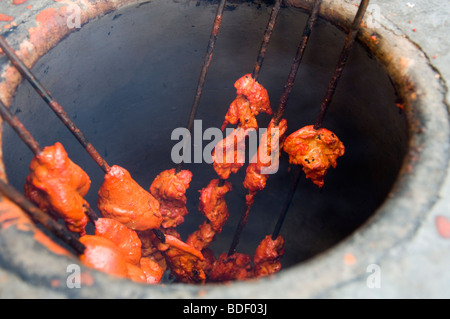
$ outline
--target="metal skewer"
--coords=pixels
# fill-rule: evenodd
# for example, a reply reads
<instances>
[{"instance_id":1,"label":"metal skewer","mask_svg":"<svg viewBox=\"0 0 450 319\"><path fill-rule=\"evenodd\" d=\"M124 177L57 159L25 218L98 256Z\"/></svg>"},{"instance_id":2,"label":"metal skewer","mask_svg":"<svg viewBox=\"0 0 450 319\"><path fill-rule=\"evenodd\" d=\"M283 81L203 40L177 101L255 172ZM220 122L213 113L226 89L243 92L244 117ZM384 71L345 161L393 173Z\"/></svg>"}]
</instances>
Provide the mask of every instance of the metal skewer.
<instances>
[{"instance_id":1,"label":"metal skewer","mask_svg":"<svg viewBox=\"0 0 450 319\"><path fill-rule=\"evenodd\" d=\"M330 82L325 96L321 104L321 108L314 127L316 129L321 128L325 115L337 86L338 81L346 64L350 51L353 46L356 36L359 30L362 19L368 6L369 0L362 0L349 32L346 38L346 42L340 56L334 73ZM291 203L300 178L301 167L297 167L297 170L295 174L286 200L280 212L279 218L272 234L272 239L276 239L278 236L288 210Z\"/></svg>"},{"instance_id":2,"label":"metal skewer","mask_svg":"<svg viewBox=\"0 0 450 319\"><path fill-rule=\"evenodd\" d=\"M276 1L272 9L270 17L267 25L265 31L258 55L252 73L253 80L254 78L256 81L259 76L260 70L262 66L270 39L281 7L281 0L276 0Z\"/></svg>"},{"instance_id":3,"label":"metal skewer","mask_svg":"<svg viewBox=\"0 0 450 319\"><path fill-rule=\"evenodd\" d=\"M283 91L279 101L279 105L277 110L273 117L274 124L276 127L279 123L283 115L293 86L298 72L299 67L303 58L306 47L312 31L312 29L317 20L322 2L322 0L316 0L306 25L303 31L302 39L299 45L294 59Z\"/></svg>"},{"instance_id":4,"label":"metal skewer","mask_svg":"<svg viewBox=\"0 0 450 319\"><path fill-rule=\"evenodd\" d=\"M357 35L360 29L360 25L369 3L369 0L361 0L358 10L353 22L350 30L347 35L344 46L339 57L334 73L329 83L327 91L323 100L322 101L319 114L318 115L314 127L316 130L322 127L322 124L336 89L339 80L341 76L348 59L348 57L355 41Z\"/></svg>"},{"instance_id":5,"label":"metal skewer","mask_svg":"<svg viewBox=\"0 0 450 319\"><path fill-rule=\"evenodd\" d=\"M70 130L92 158L105 173L109 173L110 167L84 135L77 127L64 110L61 105L57 103L51 95L49 91L44 88L22 61L18 57L3 37L0 34L0 47L19 71L30 83L44 100L56 114L67 128ZM3 105L0 108L5 113L6 117L12 120L11 123L17 126L13 126L15 130L21 132L18 136L24 137L23 141L31 148L35 155L39 154L42 150L34 140L31 135L10 112L10 110ZM89 205L86 205L86 212L91 221L94 222L99 218ZM164 236L159 230L153 230L156 236L163 242L165 241ZM32 142L31 145L27 143Z\"/></svg>"},{"instance_id":6,"label":"metal skewer","mask_svg":"<svg viewBox=\"0 0 450 319\"><path fill-rule=\"evenodd\" d=\"M270 41L273 31L281 6L281 0L276 0L271 12L263 37L254 66L252 73L252 77L255 81L258 79L261 68L264 60L268 45ZM219 179L219 186L223 186L225 183L225 179Z\"/></svg>"},{"instance_id":7,"label":"metal skewer","mask_svg":"<svg viewBox=\"0 0 450 319\"><path fill-rule=\"evenodd\" d=\"M41 210L32 203L24 196L11 186L2 180L0 180L0 192L2 193L29 214L32 219L40 223L46 228L73 248L77 253L82 254L84 251L84 245L69 231L61 225L57 223ZM33 154L37 155L42 152L42 148L19 120L11 112L1 101L0 104L0 114L5 121L14 129L22 141L32 150ZM96 216L94 211L90 211L88 215L93 214Z\"/></svg>"},{"instance_id":8,"label":"metal skewer","mask_svg":"<svg viewBox=\"0 0 450 319\"><path fill-rule=\"evenodd\" d=\"M187 129L191 135L195 118L198 108L203 90L204 85L209 67L211 63L215 47L216 42L220 28L223 16L226 0L221 0L218 7L210 36L208 45L199 79L197 88L193 104L191 110L187 126ZM176 166L176 172L180 172L183 165L183 160ZM186 143L181 151L181 158L182 156L184 147L187 147L187 139L185 139Z\"/></svg>"},{"instance_id":9,"label":"metal skewer","mask_svg":"<svg viewBox=\"0 0 450 319\"><path fill-rule=\"evenodd\" d=\"M301 170L302 171L300 167L296 167L296 171L293 179L292 180L288 195L285 201L281 210L280 211L279 217L271 236L274 241L278 236L280 232L281 228L283 224L291 203L297 187L300 179L301 174Z\"/></svg>"},{"instance_id":10,"label":"metal skewer","mask_svg":"<svg viewBox=\"0 0 450 319\"><path fill-rule=\"evenodd\" d=\"M61 106L53 97L50 93L37 79L27 67L19 58L4 38L0 34L0 47L24 78L26 78L35 90L61 120L64 124L78 140L90 155L105 172L109 171L110 167L102 158L95 148L92 145L78 128Z\"/></svg>"},{"instance_id":11,"label":"metal skewer","mask_svg":"<svg viewBox=\"0 0 450 319\"><path fill-rule=\"evenodd\" d=\"M0 101L0 114L3 119L13 128L20 138L31 150L35 156L41 154L43 150L42 148L34 138L31 134L12 112ZM97 214L95 213L89 205L83 205L86 209L86 213L89 219L94 223L98 218Z\"/></svg>"},{"instance_id":12,"label":"metal skewer","mask_svg":"<svg viewBox=\"0 0 450 319\"><path fill-rule=\"evenodd\" d=\"M323 0L316 0L303 32L301 40L298 46L296 54L294 59L283 91L280 100L278 108L272 119L274 121L274 125L277 126L281 119L286 108L287 102L296 78L298 71L300 65L313 27L317 19L322 1ZM241 234L246 225L252 204L247 202L245 207L241 215L241 218L237 227L231 244L228 253L229 256L234 253L239 242ZM257 195L254 192L252 196Z\"/></svg>"}]
</instances>

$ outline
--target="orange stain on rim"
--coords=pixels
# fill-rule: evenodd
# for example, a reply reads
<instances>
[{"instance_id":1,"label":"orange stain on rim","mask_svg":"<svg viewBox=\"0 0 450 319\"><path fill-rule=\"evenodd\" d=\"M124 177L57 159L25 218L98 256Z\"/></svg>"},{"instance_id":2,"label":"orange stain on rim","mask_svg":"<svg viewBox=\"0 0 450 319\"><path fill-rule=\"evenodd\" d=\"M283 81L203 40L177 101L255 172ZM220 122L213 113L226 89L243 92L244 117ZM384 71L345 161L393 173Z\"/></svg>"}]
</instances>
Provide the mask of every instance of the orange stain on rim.
<instances>
[{"instance_id":1,"label":"orange stain on rim","mask_svg":"<svg viewBox=\"0 0 450 319\"><path fill-rule=\"evenodd\" d=\"M5 15L7 14L0 13L0 22L9 22L13 20L15 19L11 16Z\"/></svg>"},{"instance_id":2,"label":"orange stain on rim","mask_svg":"<svg viewBox=\"0 0 450 319\"><path fill-rule=\"evenodd\" d=\"M344 256L344 263L349 266L355 264L356 262L356 258L353 254L349 253L346 253Z\"/></svg>"}]
</instances>

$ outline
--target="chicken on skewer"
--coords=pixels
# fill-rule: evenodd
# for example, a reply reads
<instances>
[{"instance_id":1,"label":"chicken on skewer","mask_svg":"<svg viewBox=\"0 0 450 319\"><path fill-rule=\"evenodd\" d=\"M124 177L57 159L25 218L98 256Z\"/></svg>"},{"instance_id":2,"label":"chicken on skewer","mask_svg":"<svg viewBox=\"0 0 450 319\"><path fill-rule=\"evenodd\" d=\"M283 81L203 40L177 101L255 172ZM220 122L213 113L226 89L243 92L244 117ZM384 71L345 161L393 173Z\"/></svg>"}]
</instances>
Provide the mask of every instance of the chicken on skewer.
<instances>
[{"instance_id":1,"label":"chicken on skewer","mask_svg":"<svg viewBox=\"0 0 450 319\"><path fill-rule=\"evenodd\" d=\"M128 219L128 224L133 228L158 229L161 222L161 217L159 212L156 208L153 201L145 191L131 178L126 170L116 166L113 171L107 163L70 118L63 108L53 97L50 93L37 79L27 67L19 58L3 37L0 36L0 47L20 73L25 77L63 123L77 139L91 157L105 173L105 185L102 186L105 192L100 195L103 206L107 209L106 214L122 219ZM124 192L130 194L130 199L127 204L124 199L124 195L120 196L120 192L114 180L124 180L125 189ZM118 196L112 198L108 194L108 187L112 187ZM144 210L137 213L135 209L138 206ZM90 215L94 214L89 206L87 209ZM143 203L148 200L150 203L146 205ZM143 221L136 221L143 216ZM132 190L137 190L136 195ZM28 140L31 136L25 136ZM112 207L116 204L117 208ZM127 207L128 203L131 207Z\"/></svg>"},{"instance_id":2,"label":"chicken on skewer","mask_svg":"<svg viewBox=\"0 0 450 319\"><path fill-rule=\"evenodd\" d=\"M226 115L225 120L222 126L223 131L228 124L238 124L238 127L234 129L228 136L217 144L212 154L213 160L213 166L220 179L227 180L231 173L236 173L244 165L245 159L245 139L248 134L250 129L257 129L258 125L255 116L262 112L272 115L269 97L266 89L253 78L251 74L246 74L235 82L235 86L237 94L236 99L232 102Z\"/></svg>"},{"instance_id":3,"label":"chicken on skewer","mask_svg":"<svg viewBox=\"0 0 450 319\"><path fill-rule=\"evenodd\" d=\"M281 265L280 260L284 254L284 239L280 234L274 241L270 235L267 235L259 244L256 249L253 258L253 266L252 263L252 258L248 255L236 252L230 255L224 253L219 256L219 258L212 263L211 269L208 273L208 280L214 282L226 282L236 280L243 280L264 277L274 274L281 270Z\"/></svg>"},{"instance_id":4,"label":"chicken on skewer","mask_svg":"<svg viewBox=\"0 0 450 319\"><path fill-rule=\"evenodd\" d=\"M57 142L52 146L45 147L42 151L33 158L30 164L30 172L26 179L24 190L25 196L38 205L41 210L52 214L65 220L68 229L81 235L85 235L85 228L88 222L88 217L85 215L89 205L83 197L87 194L91 183L89 176L77 165L70 160L64 148L61 143Z\"/></svg>"},{"instance_id":5,"label":"chicken on skewer","mask_svg":"<svg viewBox=\"0 0 450 319\"><path fill-rule=\"evenodd\" d=\"M184 217L188 212L186 208L186 192L192 178L192 173L187 170L182 170L178 172L174 169L170 169L162 172L155 178L150 187L150 192L155 199L159 204L159 209L161 213L161 227L165 237L163 242L153 232L145 231L139 231L138 235L143 245L143 249L142 256L145 256L150 261L157 264L162 270L170 269L171 273L181 282L198 283L204 282L205 276L203 271L200 265L204 258L199 250L188 244L181 241L180 236L174 228L179 225L184 221Z\"/></svg>"},{"instance_id":6,"label":"chicken on skewer","mask_svg":"<svg viewBox=\"0 0 450 319\"><path fill-rule=\"evenodd\" d=\"M192 173L188 170L183 170L177 173L175 169L170 169L162 172L155 178L150 187L150 192L158 201L160 205L160 210L162 217L161 227L166 228L175 227L184 222L184 218L188 213L186 206L187 196L186 198L186 193L192 178Z\"/></svg>"},{"instance_id":7,"label":"chicken on skewer","mask_svg":"<svg viewBox=\"0 0 450 319\"><path fill-rule=\"evenodd\" d=\"M232 131L232 133L227 136L217 144L212 154L213 163L213 167L220 179L224 180L228 179L231 173L237 173L242 166L244 165L245 161L245 138L247 134L246 130L241 128L237 128Z\"/></svg>"},{"instance_id":8,"label":"chicken on skewer","mask_svg":"<svg viewBox=\"0 0 450 319\"><path fill-rule=\"evenodd\" d=\"M138 265L141 258L141 248L142 244L136 232L118 221L114 219L108 218L99 218L95 223L95 235L101 237L107 238L116 244L125 258L128 263Z\"/></svg>"},{"instance_id":9,"label":"chicken on skewer","mask_svg":"<svg viewBox=\"0 0 450 319\"><path fill-rule=\"evenodd\" d=\"M141 282L151 284L159 283L161 281L164 271L158 264L153 261L141 257L141 242L136 232L114 219L106 218L98 218L95 222L95 234L82 236L80 241L86 243L87 248L84 254L80 258L83 263L89 266L115 276L125 277L137 282Z\"/></svg>"},{"instance_id":10,"label":"chicken on skewer","mask_svg":"<svg viewBox=\"0 0 450 319\"><path fill-rule=\"evenodd\" d=\"M248 206L253 203L253 199L257 192L263 190L266 185L267 179L270 173L274 173L273 170L278 168L275 164L278 159L280 152L280 146L283 142L285 133L287 129L287 121L283 118L276 127L273 120L270 122L266 132L262 135L259 148L257 152L252 159L246 170L246 175L243 184L245 188L249 191L249 195L246 198Z\"/></svg>"},{"instance_id":11,"label":"chicken on skewer","mask_svg":"<svg viewBox=\"0 0 450 319\"><path fill-rule=\"evenodd\" d=\"M268 276L273 274L281 270L281 264L280 260L284 254L284 238L280 235L274 240L271 235L267 235L260 243L257 247L253 259L254 266L253 271L253 277L256 278Z\"/></svg>"},{"instance_id":12,"label":"chicken on skewer","mask_svg":"<svg viewBox=\"0 0 450 319\"><path fill-rule=\"evenodd\" d=\"M208 275L208 280L212 282L226 282L236 280L244 280L248 279L252 277L252 261L250 256L246 254L238 253L233 253L231 256L226 253L222 253L217 260L215 260Z\"/></svg>"},{"instance_id":13,"label":"chicken on skewer","mask_svg":"<svg viewBox=\"0 0 450 319\"><path fill-rule=\"evenodd\" d=\"M111 240L105 237L97 235L85 235L80 238L80 242L86 246L85 252L80 257L81 262L87 266L104 272L111 275L124 278L128 278L134 281L152 284L160 283L163 273L157 264L142 257L137 264L128 262L126 256L123 255L123 251Z\"/></svg>"},{"instance_id":14,"label":"chicken on skewer","mask_svg":"<svg viewBox=\"0 0 450 319\"><path fill-rule=\"evenodd\" d=\"M176 277L177 281L187 283L204 283L206 276L201 266L204 260L202 253L197 249L191 245L182 241L179 235L174 228L165 229L165 242L163 242L156 237L153 233L148 231L140 233L140 237L146 246L145 256L157 263L165 269L170 269L171 274ZM161 261L161 255L163 259L163 264Z\"/></svg>"},{"instance_id":15,"label":"chicken on skewer","mask_svg":"<svg viewBox=\"0 0 450 319\"><path fill-rule=\"evenodd\" d=\"M272 115L272 111L267 90L253 78L251 74L246 74L235 82L236 93L237 95L236 99L231 103L222 126L222 130L229 124L237 124L244 129L252 128L257 129L258 127L257 122L255 117L261 112L263 112Z\"/></svg>"},{"instance_id":16,"label":"chicken on skewer","mask_svg":"<svg viewBox=\"0 0 450 319\"><path fill-rule=\"evenodd\" d=\"M200 198L199 209L206 218L207 220L200 225L198 229L188 237L186 243L201 251L205 258L201 265L202 268L206 275L211 271L215 258L213 251L208 248L211 243L215 238L218 233L220 233L229 216L228 208L225 199L225 195L232 190L232 186L230 182L226 182L220 183L219 179L214 179L204 188L200 192Z\"/></svg>"},{"instance_id":17,"label":"chicken on skewer","mask_svg":"<svg viewBox=\"0 0 450 319\"><path fill-rule=\"evenodd\" d=\"M173 241L177 240L182 244L181 240L175 238L169 238L173 236L169 235L168 236L169 241L166 240L167 249L165 250L161 248L160 249L172 274L176 277L179 282L200 284L205 282L206 276L202 268L202 263L204 258L200 251L197 250L191 246L184 243L181 245L174 245Z\"/></svg>"},{"instance_id":18,"label":"chicken on skewer","mask_svg":"<svg viewBox=\"0 0 450 319\"><path fill-rule=\"evenodd\" d=\"M301 165L307 177L321 189L324 185L324 178L330 167L336 168L337 162L337 158L344 155L345 149L343 144L334 133L324 128L315 129L313 125L309 125L300 129L288 136L284 144L284 149L289 155L289 163L294 164Z\"/></svg>"},{"instance_id":19,"label":"chicken on skewer","mask_svg":"<svg viewBox=\"0 0 450 319\"><path fill-rule=\"evenodd\" d=\"M105 176L104 182L98 192L99 197L97 202L97 206L103 217L115 219L133 230L159 229L163 218L160 212L160 207L159 203L151 194L146 191L135 181L131 177L130 173L120 166L114 165L110 169Z\"/></svg>"},{"instance_id":20,"label":"chicken on skewer","mask_svg":"<svg viewBox=\"0 0 450 319\"><path fill-rule=\"evenodd\" d=\"M208 247L210 243L214 240L215 235L221 232L223 227L229 216L229 211L225 199L225 195L232 190L232 186L230 182L225 182L224 185L219 185L219 179L214 179L206 187L201 190L199 209L207 219L199 228L199 229L190 235L186 242L197 249L202 250Z\"/></svg>"},{"instance_id":21,"label":"chicken on skewer","mask_svg":"<svg viewBox=\"0 0 450 319\"><path fill-rule=\"evenodd\" d=\"M80 257L81 262L88 266L112 275L125 278L128 276L128 272L127 263L118 246L108 239L100 236L90 235L85 235L80 238L80 242L86 246L84 253Z\"/></svg>"}]
</instances>

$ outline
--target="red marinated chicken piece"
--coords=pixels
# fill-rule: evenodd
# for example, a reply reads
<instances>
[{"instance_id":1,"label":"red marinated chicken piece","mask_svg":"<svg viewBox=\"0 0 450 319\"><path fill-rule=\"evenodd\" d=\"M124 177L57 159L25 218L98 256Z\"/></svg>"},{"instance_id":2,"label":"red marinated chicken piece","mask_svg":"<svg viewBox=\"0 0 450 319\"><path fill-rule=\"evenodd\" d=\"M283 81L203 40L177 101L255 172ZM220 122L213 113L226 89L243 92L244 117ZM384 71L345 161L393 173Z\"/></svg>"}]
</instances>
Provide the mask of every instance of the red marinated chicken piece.
<instances>
[{"instance_id":1,"label":"red marinated chicken piece","mask_svg":"<svg viewBox=\"0 0 450 319\"><path fill-rule=\"evenodd\" d=\"M146 277L144 272L139 265L127 263L127 274L128 278L135 282L146 283Z\"/></svg>"},{"instance_id":2,"label":"red marinated chicken piece","mask_svg":"<svg viewBox=\"0 0 450 319\"><path fill-rule=\"evenodd\" d=\"M134 281L139 282L150 284L155 284L160 283L164 273L164 269L156 262L149 258L141 258L141 259L138 265L132 264L127 263L128 271L128 278Z\"/></svg>"},{"instance_id":3,"label":"red marinated chicken piece","mask_svg":"<svg viewBox=\"0 0 450 319\"><path fill-rule=\"evenodd\" d=\"M231 173L237 173L240 168L244 165L245 161L245 138L247 134L246 130L239 128L238 129L234 129L232 133L227 136L217 144L212 154L213 164L214 169L220 178L224 180L229 178Z\"/></svg>"},{"instance_id":4,"label":"red marinated chicken piece","mask_svg":"<svg viewBox=\"0 0 450 319\"><path fill-rule=\"evenodd\" d=\"M151 246L152 249L149 248L145 249L146 256L160 265L163 265L162 269L170 269L171 273L175 276L178 281L186 283L203 283L205 279L205 274L201 267L204 261L204 257L200 251L191 245L182 241L179 234L176 232L175 228L164 229L165 239L164 244L151 232L141 232L139 235L145 246ZM158 260L159 254L165 259L163 264Z\"/></svg>"},{"instance_id":5,"label":"red marinated chicken piece","mask_svg":"<svg viewBox=\"0 0 450 319\"><path fill-rule=\"evenodd\" d=\"M244 95L240 95L231 103L225 118L225 120L221 128L223 131L228 124L236 124L240 123L240 127L244 129L251 129L249 128L257 129L258 127L255 115L252 111L250 107L250 103Z\"/></svg>"},{"instance_id":6,"label":"red marinated chicken piece","mask_svg":"<svg viewBox=\"0 0 450 319\"><path fill-rule=\"evenodd\" d=\"M280 260L284 253L284 239L280 234L274 241L271 236L271 235L267 235L260 243L256 249L255 254L253 259L254 263L253 277L260 277L267 276L278 272L281 268L281 264Z\"/></svg>"},{"instance_id":7,"label":"red marinated chicken piece","mask_svg":"<svg viewBox=\"0 0 450 319\"><path fill-rule=\"evenodd\" d=\"M99 218L95 223L95 235L101 237L107 238L116 244L119 248L121 252L124 256L127 262L135 265L139 264L141 257L141 248L142 244L136 232L114 219L106 218Z\"/></svg>"},{"instance_id":8,"label":"red marinated chicken piece","mask_svg":"<svg viewBox=\"0 0 450 319\"><path fill-rule=\"evenodd\" d=\"M247 204L250 205L253 203L253 199L256 192L265 188L267 179L270 173L275 173L273 172L279 168L275 164L275 160L278 160L280 145L284 139L284 135L287 129L287 124L286 120L282 119L277 127L275 127L273 121L271 121L267 130L261 137L260 145L257 152L252 159L246 170L246 175L243 184L246 189L248 189L249 193L246 197ZM277 132L274 128L278 128Z\"/></svg>"},{"instance_id":9,"label":"red marinated chicken piece","mask_svg":"<svg viewBox=\"0 0 450 319\"><path fill-rule=\"evenodd\" d=\"M237 97L231 104L225 117L225 120L222 126L222 130L229 124L236 124L240 123L240 127L244 129L252 128L257 129L258 125L255 117L261 112L271 115L273 113L271 109L270 102L267 90L260 84L252 78L251 74L246 74L235 82Z\"/></svg>"},{"instance_id":10,"label":"red marinated chicken piece","mask_svg":"<svg viewBox=\"0 0 450 319\"><path fill-rule=\"evenodd\" d=\"M160 227L162 221L162 217L160 211L159 203L151 194L146 191L135 181L131 177L130 173L120 166L114 165L105 176L104 182L98 192L99 198L97 204L98 208L104 217L115 219L133 230L139 230L156 229Z\"/></svg>"},{"instance_id":11,"label":"red marinated chicken piece","mask_svg":"<svg viewBox=\"0 0 450 319\"><path fill-rule=\"evenodd\" d=\"M153 231L146 231L142 232L137 232L142 244L141 249L141 257L147 257L158 263L161 268L165 271L167 267L164 257L158 249L158 245L160 243Z\"/></svg>"},{"instance_id":12,"label":"red marinated chicken piece","mask_svg":"<svg viewBox=\"0 0 450 319\"><path fill-rule=\"evenodd\" d=\"M232 190L232 183L226 182L222 185L220 185L220 181L217 179L213 179L207 186L201 190L199 209L212 225L213 230L217 233L221 232L223 226L227 220L229 216L228 208L225 200L225 196L228 192Z\"/></svg>"},{"instance_id":13,"label":"red marinated chicken piece","mask_svg":"<svg viewBox=\"0 0 450 319\"><path fill-rule=\"evenodd\" d=\"M163 275L164 271L157 263L147 258L140 258L137 263L133 262L129 263L129 254L124 250L124 246L119 246L114 241L118 242L122 244L128 240L126 239L119 240L117 231L108 234L113 240L103 236L106 234L98 235L87 235L80 237L80 242L84 244L86 248L84 254L80 256L80 260L86 265L109 274L130 279L137 282L152 284L159 283ZM100 221L102 227L106 226L104 221ZM125 235L126 231L121 234Z\"/></svg>"},{"instance_id":14,"label":"red marinated chicken piece","mask_svg":"<svg viewBox=\"0 0 450 319\"><path fill-rule=\"evenodd\" d=\"M187 240L187 243L200 250L206 248L213 240L216 234L221 232L223 227L229 216L228 208L225 200L225 196L232 188L232 184L226 181L223 185L219 185L219 179L214 179L206 187L201 190L199 209L207 219L199 228L199 229L189 236Z\"/></svg>"},{"instance_id":15,"label":"red marinated chicken piece","mask_svg":"<svg viewBox=\"0 0 450 319\"><path fill-rule=\"evenodd\" d=\"M172 274L176 277L178 281L185 283L204 283L206 276L202 268L204 258L201 252L188 244L183 242L175 236L169 235L165 235L166 243L157 246L165 258L166 263Z\"/></svg>"},{"instance_id":16,"label":"red marinated chicken piece","mask_svg":"<svg viewBox=\"0 0 450 319\"><path fill-rule=\"evenodd\" d=\"M185 195L192 178L192 173L187 170L183 170L177 173L176 173L175 169L171 169L162 172L156 177L151 186L150 189L151 194L160 202L160 210L163 217L162 226L164 228L174 227L179 225L184 222L184 217L188 212L186 206L187 199Z\"/></svg>"},{"instance_id":17,"label":"red marinated chicken piece","mask_svg":"<svg viewBox=\"0 0 450 319\"><path fill-rule=\"evenodd\" d=\"M249 278L252 276L252 272L251 259L248 255L240 253L235 253L229 256L227 253L222 253L219 257L213 264L211 270L208 275L208 280L214 282L225 282L235 280L244 280Z\"/></svg>"},{"instance_id":18,"label":"red marinated chicken piece","mask_svg":"<svg viewBox=\"0 0 450 319\"><path fill-rule=\"evenodd\" d=\"M216 234L215 230L214 232L211 222L206 221L200 225L198 230L197 230L187 237L186 243L197 249L201 251L205 248L209 246L214 239Z\"/></svg>"},{"instance_id":19,"label":"red marinated chicken piece","mask_svg":"<svg viewBox=\"0 0 450 319\"><path fill-rule=\"evenodd\" d=\"M118 246L108 239L103 237L92 235L86 235L81 237L80 238L80 242L84 244L86 248L83 255L80 256L81 262L88 266L115 276L122 277L128 277L128 270L127 263Z\"/></svg>"},{"instance_id":20,"label":"red marinated chicken piece","mask_svg":"<svg viewBox=\"0 0 450 319\"><path fill-rule=\"evenodd\" d=\"M29 165L30 173L27 177L24 189L25 196L39 206L41 210L54 214L58 217L64 219L69 230L85 235L85 229L88 219L85 213L89 205L83 198L87 193L90 187L91 182L89 176L77 165L71 161L61 143L58 142L52 146L45 147L42 152L34 157Z\"/></svg>"},{"instance_id":21,"label":"red marinated chicken piece","mask_svg":"<svg viewBox=\"0 0 450 319\"><path fill-rule=\"evenodd\" d=\"M146 281L146 283L151 284L156 284L160 282L163 276L165 269L162 267L156 262L150 258L141 258L140 263L140 267L144 273Z\"/></svg>"},{"instance_id":22,"label":"red marinated chicken piece","mask_svg":"<svg viewBox=\"0 0 450 319\"><path fill-rule=\"evenodd\" d=\"M235 82L234 86L235 86L237 95L244 95L249 102L251 110L254 116L258 115L261 111L270 115L273 113L271 109L269 97L267 90L250 75L252 74L246 74Z\"/></svg>"},{"instance_id":23,"label":"red marinated chicken piece","mask_svg":"<svg viewBox=\"0 0 450 319\"><path fill-rule=\"evenodd\" d=\"M309 178L321 189L324 184L324 177L330 167L336 168L337 162L337 158L344 155L345 149L343 144L333 132L323 128L316 130L313 125L309 125L300 129L288 136L284 144L284 149L289 155L289 162L292 164L302 165L307 178Z\"/></svg>"}]
</instances>

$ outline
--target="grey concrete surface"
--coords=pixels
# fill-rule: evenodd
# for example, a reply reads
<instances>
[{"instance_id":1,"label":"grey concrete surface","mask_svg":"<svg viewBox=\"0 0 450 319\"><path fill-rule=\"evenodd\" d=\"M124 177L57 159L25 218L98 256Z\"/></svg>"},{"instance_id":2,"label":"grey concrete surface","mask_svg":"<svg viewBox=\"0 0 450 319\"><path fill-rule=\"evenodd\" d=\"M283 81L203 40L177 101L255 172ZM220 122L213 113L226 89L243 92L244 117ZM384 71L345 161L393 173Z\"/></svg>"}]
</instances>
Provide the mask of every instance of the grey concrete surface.
<instances>
[{"instance_id":1,"label":"grey concrete surface","mask_svg":"<svg viewBox=\"0 0 450 319\"><path fill-rule=\"evenodd\" d=\"M316 298L450 298L450 238L445 238L437 231L436 218L441 215L450 222L450 166L442 168L442 174L446 176L437 201L427 214L411 238L391 248L382 259L377 261L379 280L379 286L371 287L370 283L371 276L370 272L313 294L284 293L280 291L267 292L266 296L272 297L276 294L281 298L311 297ZM444 85L450 80L450 42L448 34L450 30L450 2L441 0L372 0L371 4L379 12L384 23L391 25L399 34L403 34L419 47L428 57L432 66L436 69ZM30 297L51 298L65 297L65 294L38 286L30 287L24 281L7 270L0 268L0 298L26 298ZM240 291L241 284L237 284L235 297L259 297L264 296L264 292L253 290ZM224 297L213 290L209 297ZM450 97L447 91L446 102L450 106ZM181 293L174 297L185 297L190 295ZM359 3L355 0L344 0L350 3ZM341 262L352 263L351 258ZM124 291L130 288L125 285ZM5 1L0 6L5 6Z\"/></svg>"}]
</instances>

